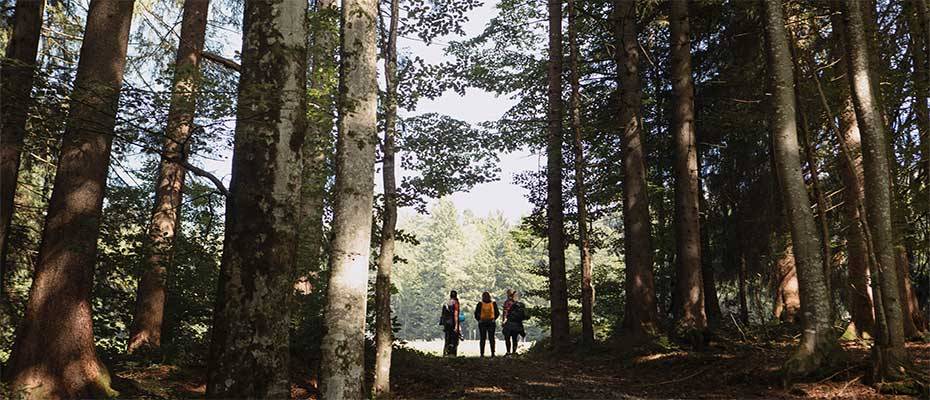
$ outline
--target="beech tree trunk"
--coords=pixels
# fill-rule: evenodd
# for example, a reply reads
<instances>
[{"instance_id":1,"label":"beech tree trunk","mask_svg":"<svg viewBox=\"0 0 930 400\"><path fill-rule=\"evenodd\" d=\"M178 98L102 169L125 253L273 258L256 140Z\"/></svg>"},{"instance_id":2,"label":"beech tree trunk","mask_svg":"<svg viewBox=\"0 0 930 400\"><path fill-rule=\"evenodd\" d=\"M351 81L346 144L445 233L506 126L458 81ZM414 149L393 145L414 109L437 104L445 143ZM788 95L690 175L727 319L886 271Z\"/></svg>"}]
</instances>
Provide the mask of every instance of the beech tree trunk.
<instances>
[{"instance_id":1,"label":"beech tree trunk","mask_svg":"<svg viewBox=\"0 0 930 400\"><path fill-rule=\"evenodd\" d=\"M810 205L801 170L800 149L798 142L793 70L781 0L763 0L763 12L767 42L767 55L772 83L772 111L770 117L770 126L773 136L775 161L785 206L791 227L792 246L798 275L799 293L804 316L803 321L804 330L799 348L785 364L784 369L787 377L810 374L829 361L830 354L837 349L836 336L832 330L832 308L824 274L821 250L822 246Z\"/></svg>"},{"instance_id":2,"label":"beech tree trunk","mask_svg":"<svg viewBox=\"0 0 930 400\"><path fill-rule=\"evenodd\" d=\"M879 326L884 332L879 338L876 354L877 373L882 379L893 380L903 378L902 367L909 362L904 344L903 313L895 261L892 216L891 171L888 138L876 90L877 86L870 73L870 55L862 9L858 2L844 3L843 12L846 19L847 55L848 76L856 115L862 134L862 147L866 205L870 234L877 264L872 276L879 281L880 293L880 303L884 316L884 326Z\"/></svg>"},{"instance_id":3,"label":"beech tree trunk","mask_svg":"<svg viewBox=\"0 0 930 400\"><path fill-rule=\"evenodd\" d=\"M656 330L658 321L656 295L653 274L651 228L648 201L641 119L642 96L639 72L639 45L637 41L635 2L624 0L615 0L613 4L616 22L616 52L620 90L620 102L618 112L618 124L622 137L622 167L624 171L623 191L624 201L623 207L625 247L625 310L623 327L632 333L639 334Z\"/></svg>"},{"instance_id":4,"label":"beech tree trunk","mask_svg":"<svg viewBox=\"0 0 930 400\"><path fill-rule=\"evenodd\" d=\"M309 119L302 157L304 161L302 173L299 239L297 261L297 293L306 295L321 287L318 274L322 263L321 255L324 242L323 216L326 193L326 183L330 173L327 162L331 154L338 72L336 61L336 52L338 47L339 21L338 11L333 0L318 0L313 15L314 21L310 35L310 78L308 114Z\"/></svg>"},{"instance_id":5,"label":"beech tree trunk","mask_svg":"<svg viewBox=\"0 0 930 400\"><path fill-rule=\"evenodd\" d=\"M548 100L547 159L547 211L548 243L551 339L553 348L558 351L566 350L569 344L569 326L566 271L564 252L564 222L562 188L562 146L563 142L562 125L563 106L562 101L562 5L561 0L548 0L549 26Z\"/></svg>"},{"instance_id":6,"label":"beech tree trunk","mask_svg":"<svg viewBox=\"0 0 930 400\"><path fill-rule=\"evenodd\" d=\"M148 242L145 247L144 271L138 286L137 303L128 343L128 353L142 348L155 349L160 348L166 289L167 270L171 265L174 241L180 223L182 195L186 171L178 161L187 159L200 76L199 68L205 39L209 0L185 0L183 8L180 37L176 57L174 81L165 139L163 146L159 174L156 184L154 209L148 227Z\"/></svg>"},{"instance_id":7,"label":"beech tree trunk","mask_svg":"<svg viewBox=\"0 0 930 400\"><path fill-rule=\"evenodd\" d=\"M289 396L289 313L296 257L302 146L306 124L307 1L302 0L246 1L244 12L242 58L230 195L227 201L226 230L208 368L207 396L213 398L245 397L256 398L280 398Z\"/></svg>"},{"instance_id":8,"label":"beech tree trunk","mask_svg":"<svg viewBox=\"0 0 930 400\"><path fill-rule=\"evenodd\" d=\"M16 2L13 20L13 29L0 70L0 120L2 124L0 128L0 301L1 322L6 323L6 300L5 287L8 239L14 208L15 194L22 148L25 136L27 117L31 101L31 92L36 70L36 59L43 18L45 0L20 0Z\"/></svg>"},{"instance_id":9,"label":"beech tree trunk","mask_svg":"<svg viewBox=\"0 0 930 400\"><path fill-rule=\"evenodd\" d=\"M373 391L374 397L387 397L390 393L390 375L393 338L391 319L391 274L395 253L395 231L397 220L397 196L395 170L395 141L397 117L397 46L399 11L399 0L391 0L391 18L384 50L386 91L384 109L384 122L385 126L384 139L382 147L383 161L384 211L382 217L381 241L376 282L375 368Z\"/></svg>"},{"instance_id":10,"label":"beech tree trunk","mask_svg":"<svg viewBox=\"0 0 930 400\"><path fill-rule=\"evenodd\" d=\"M341 67L339 110L339 132L337 140L335 201L330 262L330 274L324 318L325 335L323 339L320 377L322 397L328 399L358 399L366 397L364 389L364 354L365 324L372 215L374 163L377 140L376 112L377 108L377 83L376 38L378 3L374 0L344 0L342 4Z\"/></svg>"},{"instance_id":11,"label":"beech tree trunk","mask_svg":"<svg viewBox=\"0 0 930 400\"><path fill-rule=\"evenodd\" d=\"M26 391L29 398L69 398L114 395L106 368L97 358L93 339L91 292L99 229L113 133L124 69L134 3L130 1L93 0L89 5L87 20L67 123L32 285L24 316L18 329L7 373L12 391Z\"/></svg>"},{"instance_id":12,"label":"beech tree trunk","mask_svg":"<svg viewBox=\"0 0 930 400\"><path fill-rule=\"evenodd\" d=\"M673 111L672 132L675 142L675 211L677 268L675 316L677 332L688 336L697 335L693 340L695 345L699 345L700 336L707 327L707 320L704 305L704 290L702 278L697 153L694 123L694 87L691 75L690 32L687 0L671 0L669 19L671 42L671 77L675 105Z\"/></svg>"},{"instance_id":13,"label":"beech tree trunk","mask_svg":"<svg viewBox=\"0 0 930 400\"><path fill-rule=\"evenodd\" d=\"M579 71L575 0L568 0L568 29L570 53L569 57L571 90L570 107L571 124L574 137L574 149L575 189L578 217L578 224L579 234L578 243L582 272L581 298L582 310L582 340L585 345L594 344L593 314L594 290L592 283L592 269L590 249L590 242L588 236L588 218L586 196L585 173L586 165L584 157L582 124L581 117L580 75Z\"/></svg>"}]
</instances>

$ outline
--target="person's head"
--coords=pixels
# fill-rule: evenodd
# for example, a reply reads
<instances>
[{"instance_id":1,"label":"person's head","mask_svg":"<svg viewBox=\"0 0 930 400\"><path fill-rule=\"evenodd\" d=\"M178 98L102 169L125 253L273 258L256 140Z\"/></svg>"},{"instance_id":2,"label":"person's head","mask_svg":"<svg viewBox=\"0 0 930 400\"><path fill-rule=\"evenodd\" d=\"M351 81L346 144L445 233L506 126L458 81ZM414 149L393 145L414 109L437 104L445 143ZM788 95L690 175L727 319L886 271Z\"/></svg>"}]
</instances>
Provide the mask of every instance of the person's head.
<instances>
[{"instance_id":1,"label":"person's head","mask_svg":"<svg viewBox=\"0 0 930 400\"><path fill-rule=\"evenodd\" d=\"M453 290L450 293L450 299L456 299L457 301L457 291Z\"/></svg>"},{"instance_id":2,"label":"person's head","mask_svg":"<svg viewBox=\"0 0 930 400\"><path fill-rule=\"evenodd\" d=\"M511 296L511 297L514 301L518 301L520 296L520 294L518 291L514 290L513 289Z\"/></svg>"},{"instance_id":3,"label":"person's head","mask_svg":"<svg viewBox=\"0 0 930 400\"><path fill-rule=\"evenodd\" d=\"M507 295L508 299L514 299L515 297L516 291L512 289L507 289Z\"/></svg>"},{"instance_id":4,"label":"person's head","mask_svg":"<svg viewBox=\"0 0 930 400\"><path fill-rule=\"evenodd\" d=\"M482 301L488 303L486 302L491 302L491 296L489 292L485 291L482 295Z\"/></svg>"}]
</instances>

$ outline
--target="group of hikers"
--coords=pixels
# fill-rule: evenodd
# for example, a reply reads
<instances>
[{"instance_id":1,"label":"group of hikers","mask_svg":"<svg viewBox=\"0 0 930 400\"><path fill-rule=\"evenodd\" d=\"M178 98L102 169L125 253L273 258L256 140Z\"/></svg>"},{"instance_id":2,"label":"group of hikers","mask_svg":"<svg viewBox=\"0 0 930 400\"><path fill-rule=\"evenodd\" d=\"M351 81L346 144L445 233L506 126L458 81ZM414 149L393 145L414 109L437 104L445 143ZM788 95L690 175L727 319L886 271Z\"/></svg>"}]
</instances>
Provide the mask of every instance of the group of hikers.
<instances>
[{"instance_id":1,"label":"group of hikers","mask_svg":"<svg viewBox=\"0 0 930 400\"><path fill-rule=\"evenodd\" d=\"M491 358L495 356L495 335L497 326L496 322L498 318L502 316L503 326L502 331L505 341L507 355L516 354L520 336L525 338L526 334L523 323L526 318L525 305L519 301L518 291L507 289L507 299L504 303L502 315L497 304L492 298L489 292L483 292L481 301L476 304L474 311L474 317L478 324L480 343L480 356L485 357L485 343L489 341ZM466 316L461 312L457 291L452 290L448 301L443 304L440 322L444 330L444 356L457 356L458 342L463 339L461 328Z\"/></svg>"}]
</instances>

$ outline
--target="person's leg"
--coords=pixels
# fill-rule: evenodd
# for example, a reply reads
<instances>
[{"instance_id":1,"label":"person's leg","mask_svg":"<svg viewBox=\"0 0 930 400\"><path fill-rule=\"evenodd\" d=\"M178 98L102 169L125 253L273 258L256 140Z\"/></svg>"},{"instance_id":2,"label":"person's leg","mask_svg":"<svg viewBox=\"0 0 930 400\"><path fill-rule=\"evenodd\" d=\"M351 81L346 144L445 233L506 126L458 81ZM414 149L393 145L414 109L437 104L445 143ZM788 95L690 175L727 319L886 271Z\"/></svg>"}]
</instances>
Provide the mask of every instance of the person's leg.
<instances>
[{"instance_id":1,"label":"person's leg","mask_svg":"<svg viewBox=\"0 0 930 400\"><path fill-rule=\"evenodd\" d=\"M446 356L451 354L453 344L452 339L452 331L448 329L445 329L444 332L445 333L444 338L444 344L443 355Z\"/></svg>"},{"instance_id":2,"label":"person's leg","mask_svg":"<svg viewBox=\"0 0 930 400\"><path fill-rule=\"evenodd\" d=\"M509 332L504 332L505 344L506 350L506 354L510 354L511 352L511 347L509 339Z\"/></svg>"},{"instance_id":3,"label":"person's leg","mask_svg":"<svg viewBox=\"0 0 930 400\"><path fill-rule=\"evenodd\" d=\"M491 357L494 357L494 342L497 342L494 338L494 334L497 329L497 325L492 322L488 324L488 339L491 343Z\"/></svg>"},{"instance_id":4,"label":"person's leg","mask_svg":"<svg viewBox=\"0 0 930 400\"><path fill-rule=\"evenodd\" d=\"M484 358L485 341L486 343L487 335L487 328L485 324L481 323L478 324L480 341L479 342L480 356Z\"/></svg>"},{"instance_id":5,"label":"person's leg","mask_svg":"<svg viewBox=\"0 0 930 400\"><path fill-rule=\"evenodd\" d=\"M513 333L512 335L511 333L512 347L512 353L515 354L517 353L519 338L519 334L517 333Z\"/></svg>"}]
</instances>

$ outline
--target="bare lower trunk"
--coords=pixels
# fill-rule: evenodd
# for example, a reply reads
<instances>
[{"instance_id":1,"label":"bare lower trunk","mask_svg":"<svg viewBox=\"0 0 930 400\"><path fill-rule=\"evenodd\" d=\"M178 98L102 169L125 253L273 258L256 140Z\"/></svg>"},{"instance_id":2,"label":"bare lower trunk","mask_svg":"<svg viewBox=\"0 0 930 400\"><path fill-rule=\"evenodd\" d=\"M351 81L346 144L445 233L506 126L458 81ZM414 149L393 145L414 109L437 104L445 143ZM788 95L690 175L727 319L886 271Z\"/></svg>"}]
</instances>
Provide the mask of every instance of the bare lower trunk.
<instances>
[{"instance_id":1,"label":"bare lower trunk","mask_svg":"<svg viewBox=\"0 0 930 400\"><path fill-rule=\"evenodd\" d=\"M624 202L623 206L625 246L625 309L623 327L632 333L638 334L656 330L658 321L657 306L653 272L650 216L649 212L641 120L641 82L639 74L639 45L637 41L635 2L623 0L614 0L616 52L620 89L620 102L618 112L618 127L622 136L622 166L624 174L623 189Z\"/></svg>"},{"instance_id":2,"label":"bare lower trunk","mask_svg":"<svg viewBox=\"0 0 930 400\"><path fill-rule=\"evenodd\" d=\"M675 103L673 114L672 134L675 140L675 189L677 274L675 303L676 330L689 335L700 334L708 327L704 303L704 286L702 277L697 152L694 123L694 87L691 75L690 32L687 0L672 0L669 18L671 42L671 78Z\"/></svg>"},{"instance_id":3,"label":"bare lower trunk","mask_svg":"<svg viewBox=\"0 0 930 400\"><path fill-rule=\"evenodd\" d=\"M324 318L325 335L323 339L320 377L322 397L335 400L364 398L364 356L365 324L373 194L373 175L377 129L376 119L377 99L376 25L378 9L376 0L344 0L342 4L341 69L339 108L339 131L337 143L335 201L330 262L330 274Z\"/></svg>"},{"instance_id":4,"label":"bare lower trunk","mask_svg":"<svg viewBox=\"0 0 930 400\"><path fill-rule=\"evenodd\" d=\"M749 324L750 319L746 295L747 275L746 255L741 253L739 262L738 291L740 321L744 324Z\"/></svg>"},{"instance_id":5,"label":"bare lower trunk","mask_svg":"<svg viewBox=\"0 0 930 400\"><path fill-rule=\"evenodd\" d=\"M568 0L568 25L570 54L569 58L570 70L571 92L570 106L571 122L574 139L574 148L575 190L578 213L578 224L579 234L578 243L582 272L581 298L582 310L582 341L587 345L593 344L594 340L593 317L594 290L592 283L592 270L590 248L590 243L588 237L588 220L586 196L585 173L586 165L584 157L581 111L580 81L578 60L579 56L577 37L575 0Z\"/></svg>"},{"instance_id":6,"label":"bare lower trunk","mask_svg":"<svg viewBox=\"0 0 930 400\"><path fill-rule=\"evenodd\" d=\"M63 142L34 277L24 317L18 330L9 366L8 376L12 392L25 391L30 398L71 398L114 395L105 366L98 359L94 347L91 294L101 214L114 127L134 5L132 1L109 1L95 0L90 3L69 116Z\"/></svg>"},{"instance_id":7,"label":"bare lower trunk","mask_svg":"<svg viewBox=\"0 0 930 400\"><path fill-rule=\"evenodd\" d=\"M184 4L181 32L176 58L173 90L159 173L155 191L155 206L149 223L148 238L145 249L144 271L138 286L137 303L128 344L128 353L143 348L156 349L160 347L166 290L167 271L171 264L173 244L180 223L182 194L186 171L176 160L187 160L187 151L193 122L200 77L199 68L205 37L209 0L186 0Z\"/></svg>"},{"instance_id":8,"label":"bare lower trunk","mask_svg":"<svg viewBox=\"0 0 930 400\"><path fill-rule=\"evenodd\" d=\"M297 242L301 157L306 121L306 22L307 2L302 0L280 0L276 2L246 2L244 12L242 58L230 195L227 201L226 231L208 368L207 396L213 398L243 397L258 398L277 398L289 396L289 317Z\"/></svg>"},{"instance_id":9,"label":"bare lower trunk","mask_svg":"<svg viewBox=\"0 0 930 400\"><path fill-rule=\"evenodd\" d=\"M558 351L566 350L569 344L569 326L566 271L564 252L564 221L562 191L562 117L563 109L561 96L562 92L562 4L560 0L548 0L549 26L548 99L547 156L547 209L549 280L551 325L551 337L553 348Z\"/></svg>"},{"instance_id":10,"label":"bare lower trunk","mask_svg":"<svg viewBox=\"0 0 930 400\"><path fill-rule=\"evenodd\" d=\"M895 250L897 259L896 264L898 268L898 282L899 288L902 298L902 307L904 315L904 333L906 338L918 338L927 331L927 322L921 311L910 281L910 265L907 250L902 246L897 246Z\"/></svg>"},{"instance_id":11,"label":"bare lower trunk","mask_svg":"<svg viewBox=\"0 0 930 400\"><path fill-rule=\"evenodd\" d=\"M382 149L383 161L384 209L381 233L381 238L376 285L375 367L374 381L372 390L375 397L388 397L390 393L390 377L393 336L391 320L391 277L395 248L395 231L397 220L397 196L395 172L395 140L397 113L397 46L399 10L399 0L391 0L391 16L388 34L384 49L386 90L384 123L385 125L384 140Z\"/></svg>"},{"instance_id":12,"label":"bare lower trunk","mask_svg":"<svg viewBox=\"0 0 930 400\"><path fill-rule=\"evenodd\" d=\"M767 46L767 55L772 85L770 126L773 136L775 160L785 207L791 227L792 246L798 275L799 293L804 315L803 323L804 329L799 348L783 367L789 380L793 376L810 374L829 361L830 354L836 349L836 336L832 329L832 305L828 296L821 251L822 245L812 213L801 170L800 149L798 142L793 70L781 0L763 0L763 9Z\"/></svg>"},{"instance_id":13,"label":"bare lower trunk","mask_svg":"<svg viewBox=\"0 0 930 400\"><path fill-rule=\"evenodd\" d=\"M791 324L800 322L799 314L801 310L801 304L799 296L799 290L796 265L792 247L789 242L785 247L783 252L776 261L777 284L775 294L775 299L773 312L773 316L783 322Z\"/></svg>"},{"instance_id":14,"label":"bare lower trunk","mask_svg":"<svg viewBox=\"0 0 930 400\"><path fill-rule=\"evenodd\" d=\"M0 313L5 313L6 307L5 287L8 240L14 207L14 201L21 153L26 131L27 116L31 100L31 92L35 74L35 64L42 24L45 0L18 0L16 4L13 19L13 29L0 70L0 120L3 124L0 128L0 303ZM8 323L4 315L0 315L0 323Z\"/></svg>"},{"instance_id":15,"label":"bare lower trunk","mask_svg":"<svg viewBox=\"0 0 930 400\"><path fill-rule=\"evenodd\" d=\"M884 330L876 353L879 376L884 379L895 380L902 377L900 367L909 363L904 344L903 315L895 260L891 210L892 202L887 130L884 123L876 90L877 86L870 73L870 58L862 9L858 2L844 3L844 15L846 19L847 59L848 76L857 118L863 139L862 151L866 194L866 205L869 229L877 264L872 278L879 281L881 306L884 314L884 325L876 328Z\"/></svg>"}]
</instances>

